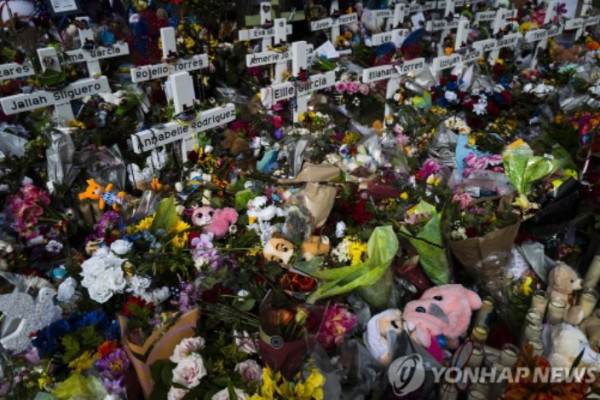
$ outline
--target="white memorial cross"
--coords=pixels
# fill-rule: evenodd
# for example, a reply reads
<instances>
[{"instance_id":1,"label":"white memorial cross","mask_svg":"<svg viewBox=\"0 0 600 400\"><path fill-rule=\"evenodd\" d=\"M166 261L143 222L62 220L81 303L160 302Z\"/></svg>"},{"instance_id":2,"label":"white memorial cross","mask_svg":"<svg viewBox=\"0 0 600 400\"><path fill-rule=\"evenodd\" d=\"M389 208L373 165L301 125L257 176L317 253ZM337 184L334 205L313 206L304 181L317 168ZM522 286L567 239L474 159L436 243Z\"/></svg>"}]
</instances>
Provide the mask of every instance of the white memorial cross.
<instances>
[{"instance_id":1,"label":"white memorial cross","mask_svg":"<svg viewBox=\"0 0 600 400\"><path fill-rule=\"evenodd\" d=\"M566 21L564 27L565 30L576 30L574 41L580 38L586 26L588 26L587 20L585 17L591 9L592 0L582 0L579 12L579 17L573 18ZM589 25L593 25L593 19L591 22Z\"/></svg>"},{"instance_id":2,"label":"white memorial cross","mask_svg":"<svg viewBox=\"0 0 600 400\"><path fill-rule=\"evenodd\" d=\"M371 35L371 41L373 46L378 46L386 42L393 42L398 49L411 32L407 29L400 29L399 27L404 21L406 14L406 5L402 3L395 4L392 17L387 19L387 31Z\"/></svg>"},{"instance_id":3,"label":"white memorial cross","mask_svg":"<svg viewBox=\"0 0 600 400\"><path fill-rule=\"evenodd\" d=\"M215 128L235 120L235 106L229 103L223 106L203 111L196 115L193 120L186 123L174 121L159 125L152 128L135 133L131 136L133 151L140 154L176 141L182 141L182 148L184 158L194 139L193 134ZM180 72L169 75L168 82L174 103L175 114L180 114L193 107L195 96L193 79L188 72Z\"/></svg>"},{"instance_id":4,"label":"white memorial cross","mask_svg":"<svg viewBox=\"0 0 600 400\"><path fill-rule=\"evenodd\" d=\"M386 99L391 98L399 87L400 81L402 77L411 73L416 73L428 66L424 58L419 58L393 65L386 65L363 69L362 82L365 83L371 83L386 80L388 80L386 90ZM394 108L390 105L386 103L385 106L384 116L389 116L393 114Z\"/></svg>"},{"instance_id":5,"label":"white memorial cross","mask_svg":"<svg viewBox=\"0 0 600 400\"><path fill-rule=\"evenodd\" d=\"M445 50L444 46L444 42L447 36L450 35L451 31L458 28L458 19L454 18L455 6L455 0L443 0L437 4L436 8L443 8L444 10L443 19L427 21L425 27L426 31L431 32L440 31L441 29L440 41L438 45L438 56L443 55Z\"/></svg>"},{"instance_id":6,"label":"white memorial cross","mask_svg":"<svg viewBox=\"0 0 600 400\"><path fill-rule=\"evenodd\" d=\"M312 92L330 87L335 84L335 72L331 71L321 74L306 77L308 69L307 44L305 41L301 41L292 43L292 74L295 80L279 84L275 84L261 90L261 96L262 102L265 107L270 108L277 102L281 100L291 99L295 99L295 104L293 114L293 122L298 122L301 115L307 112L308 95Z\"/></svg>"},{"instance_id":7,"label":"white memorial cross","mask_svg":"<svg viewBox=\"0 0 600 400\"><path fill-rule=\"evenodd\" d=\"M509 19L515 18L517 15L517 9L512 9L500 8L497 12L496 17L492 25L492 32L494 36L493 40L497 41L496 42L490 53L489 58L490 64L493 64L498 57L500 49L504 47L515 47L517 44L521 36L519 32L504 35L500 38L496 38L500 34L507 24Z\"/></svg>"},{"instance_id":8,"label":"white memorial cross","mask_svg":"<svg viewBox=\"0 0 600 400\"><path fill-rule=\"evenodd\" d=\"M336 39L340 34L340 26L358 22L358 14L354 12L352 13L339 15L337 18L330 17L317 20L311 22L311 31L330 29L330 41L335 44ZM337 0L332 0L330 11L330 15L337 14L339 13L339 6Z\"/></svg>"},{"instance_id":9,"label":"white memorial cross","mask_svg":"<svg viewBox=\"0 0 600 400\"><path fill-rule=\"evenodd\" d=\"M9 80L24 77L31 76L35 74L35 70L31 61L25 59L22 63L12 62L4 64L0 64L0 82L5 80Z\"/></svg>"},{"instance_id":10,"label":"white memorial cross","mask_svg":"<svg viewBox=\"0 0 600 400\"><path fill-rule=\"evenodd\" d=\"M92 30L88 28L84 29L78 28L78 33L81 44L81 48L73 50L66 51L67 61L70 64L85 62L87 66L89 77L95 77L102 75L99 59L110 58L122 56L129 54L129 48L127 44L121 42L109 47L97 46L94 41L94 35ZM78 18L79 21L86 24L87 27L90 22L88 18ZM85 46L90 46L89 50Z\"/></svg>"},{"instance_id":11,"label":"white memorial cross","mask_svg":"<svg viewBox=\"0 0 600 400\"><path fill-rule=\"evenodd\" d=\"M546 29L547 26L555 16L556 10L556 0L548 2L546 10L545 17L543 22L544 24L542 29L532 30L526 33L524 38L526 42L531 43L537 42L537 45L534 45L535 49L532 56L531 65L532 69L536 68L538 55L539 51L546 48L548 39L549 37L558 35L562 30L562 26L557 25L551 28Z\"/></svg>"},{"instance_id":12,"label":"white memorial cross","mask_svg":"<svg viewBox=\"0 0 600 400\"><path fill-rule=\"evenodd\" d=\"M253 40L262 39L261 51L264 52L273 44L273 39L275 35L275 30L274 25L269 27L264 27L273 24L271 13L271 4L267 2L260 3L260 12L261 28L256 28L239 30L238 34L239 40ZM292 34L292 26L287 24L285 34L288 35Z\"/></svg>"},{"instance_id":13,"label":"white memorial cross","mask_svg":"<svg viewBox=\"0 0 600 400\"><path fill-rule=\"evenodd\" d=\"M111 92L106 76L101 76L97 78L91 78L81 79L55 91L42 90L0 98L0 104L5 114L10 115L51 106L55 107L55 115L59 125L64 126L70 121L74 119L71 101L97 94ZM58 72L62 71L56 50L51 47L49 47L36 50L37 51L43 71L47 69L52 69Z\"/></svg>"},{"instance_id":14,"label":"white memorial cross","mask_svg":"<svg viewBox=\"0 0 600 400\"><path fill-rule=\"evenodd\" d=\"M248 54L246 57L246 63L247 67L254 67L275 64L275 75L272 83L282 83L284 71L288 71L288 64L292 59L291 50L281 51L270 51L262 51L258 53ZM287 29L286 19L280 18L275 20L274 27L274 40L275 46L286 43ZM310 44L307 48L309 59L309 64L311 63L314 49Z\"/></svg>"},{"instance_id":15,"label":"white memorial cross","mask_svg":"<svg viewBox=\"0 0 600 400\"><path fill-rule=\"evenodd\" d=\"M160 78L166 77L172 73L193 71L205 68L209 66L208 57L205 53L185 58L177 59L169 63L165 62L157 64L138 67L131 69L131 74L132 82L137 83ZM161 28L161 38L163 59L173 59L173 54L177 54L175 28Z\"/></svg>"}]
</instances>

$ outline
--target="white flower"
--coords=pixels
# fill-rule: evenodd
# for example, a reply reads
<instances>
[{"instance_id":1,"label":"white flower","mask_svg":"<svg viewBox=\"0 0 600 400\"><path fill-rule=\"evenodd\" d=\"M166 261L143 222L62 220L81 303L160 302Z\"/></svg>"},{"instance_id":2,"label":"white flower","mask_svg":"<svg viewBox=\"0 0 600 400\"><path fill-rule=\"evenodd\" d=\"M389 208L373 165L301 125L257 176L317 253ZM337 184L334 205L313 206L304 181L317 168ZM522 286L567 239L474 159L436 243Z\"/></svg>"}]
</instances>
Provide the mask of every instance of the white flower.
<instances>
[{"instance_id":1,"label":"white flower","mask_svg":"<svg viewBox=\"0 0 600 400\"><path fill-rule=\"evenodd\" d=\"M205 344L205 340L200 336L192 338L184 338L175 348L173 354L170 358L171 362L177 363L190 356L195 352L203 348Z\"/></svg>"},{"instance_id":2,"label":"white flower","mask_svg":"<svg viewBox=\"0 0 600 400\"><path fill-rule=\"evenodd\" d=\"M167 400L181 400L189 391L189 390L173 387L171 387L169 391L167 397L168 395Z\"/></svg>"},{"instance_id":3,"label":"white flower","mask_svg":"<svg viewBox=\"0 0 600 400\"><path fill-rule=\"evenodd\" d=\"M214 395L212 396L211 400L230 400L229 392L228 388L225 388L218 392ZM236 395L238 400L245 400L247 399L246 395L247 394L240 389L234 387L234 391Z\"/></svg>"},{"instance_id":4,"label":"white flower","mask_svg":"<svg viewBox=\"0 0 600 400\"><path fill-rule=\"evenodd\" d=\"M87 276L95 276L102 272L106 267L105 263L102 257L93 256L89 259L83 262L81 266L82 272L79 274L85 278Z\"/></svg>"},{"instance_id":5,"label":"white flower","mask_svg":"<svg viewBox=\"0 0 600 400\"><path fill-rule=\"evenodd\" d=\"M262 369L260 365L256 361L252 359L247 360L239 363L235 366L234 371L238 372L242 378L246 381L250 383L255 382L259 382L262 377Z\"/></svg>"},{"instance_id":6,"label":"white flower","mask_svg":"<svg viewBox=\"0 0 600 400\"><path fill-rule=\"evenodd\" d=\"M124 240L119 239L117 240L116 240L111 244L110 249L115 253L119 255L124 255L131 251L132 245L132 243Z\"/></svg>"},{"instance_id":7,"label":"white flower","mask_svg":"<svg viewBox=\"0 0 600 400\"><path fill-rule=\"evenodd\" d=\"M455 92L451 91L446 91L444 97L445 95L446 100L450 101L448 102L453 102L457 100L458 98L457 94Z\"/></svg>"},{"instance_id":8,"label":"white flower","mask_svg":"<svg viewBox=\"0 0 600 400\"><path fill-rule=\"evenodd\" d=\"M483 115L487 114L487 109L486 111L487 103L482 103L480 100L479 102L473 105L473 112L478 115Z\"/></svg>"},{"instance_id":9,"label":"white flower","mask_svg":"<svg viewBox=\"0 0 600 400\"><path fill-rule=\"evenodd\" d=\"M57 292L57 300L61 302L65 302L71 300L75 293L75 290L77 286L77 281L71 277L67 277L59 286Z\"/></svg>"},{"instance_id":10,"label":"white flower","mask_svg":"<svg viewBox=\"0 0 600 400\"><path fill-rule=\"evenodd\" d=\"M165 287L155 289L150 292L146 292L140 295L147 303L151 302L158 305L165 301L170 295L169 289L165 285Z\"/></svg>"},{"instance_id":11,"label":"white flower","mask_svg":"<svg viewBox=\"0 0 600 400\"><path fill-rule=\"evenodd\" d=\"M267 202L267 197L265 196L258 196L252 200L252 207L259 208L263 207Z\"/></svg>"},{"instance_id":12,"label":"white flower","mask_svg":"<svg viewBox=\"0 0 600 400\"><path fill-rule=\"evenodd\" d=\"M98 278L107 281L113 291L120 291L124 290L127 284L124 274L123 270L120 268L108 268L99 275Z\"/></svg>"},{"instance_id":13,"label":"white flower","mask_svg":"<svg viewBox=\"0 0 600 400\"><path fill-rule=\"evenodd\" d=\"M208 264L208 259L200 256L194 260L194 265L197 270L201 270L202 268Z\"/></svg>"},{"instance_id":14,"label":"white flower","mask_svg":"<svg viewBox=\"0 0 600 400\"><path fill-rule=\"evenodd\" d=\"M47 243L47 244L45 248L49 253L56 254L60 253L63 247L63 245L59 242L53 239Z\"/></svg>"},{"instance_id":15,"label":"white flower","mask_svg":"<svg viewBox=\"0 0 600 400\"><path fill-rule=\"evenodd\" d=\"M135 276L128 278L128 284L129 288L126 291L131 292L137 296L141 296L149 287L151 283L151 279L137 275L133 275Z\"/></svg>"},{"instance_id":16,"label":"white flower","mask_svg":"<svg viewBox=\"0 0 600 400\"><path fill-rule=\"evenodd\" d=\"M257 353L256 344L254 341L246 331L240 333L235 330L234 329L233 334L235 338L235 342L238 347L239 351L249 354Z\"/></svg>"},{"instance_id":17,"label":"white flower","mask_svg":"<svg viewBox=\"0 0 600 400\"><path fill-rule=\"evenodd\" d=\"M196 387L200 382L200 381L207 373L202 357L198 354L194 353L179 362L173 370L173 382L178 383L189 389Z\"/></svg>"},{"instance_id":18,"label":"white flower","mask_svg":"<svg viewBox=\"0 0 600 400\"><path fill-rule=\"evenodd\" d=\"M100 279L95 279L93 284L89 285L88 290L90 298L95 301L102 304L109 300L114 294L110 287L108 283ZM83 280L81 284L85 286Z\"/></svg>"},{"instance_id":19,"label":"white flower","mask_svg":"<svg viewBox=\"0 0 600 400\"><path fill-rule=\"evenodd\" d=\"M122 258L118 257L113 253L112 252L108 254L107 254L105 258L104 259L105 264L107 268L120 268L121 266L126 260Z\"/></svg>"}]
</instances>

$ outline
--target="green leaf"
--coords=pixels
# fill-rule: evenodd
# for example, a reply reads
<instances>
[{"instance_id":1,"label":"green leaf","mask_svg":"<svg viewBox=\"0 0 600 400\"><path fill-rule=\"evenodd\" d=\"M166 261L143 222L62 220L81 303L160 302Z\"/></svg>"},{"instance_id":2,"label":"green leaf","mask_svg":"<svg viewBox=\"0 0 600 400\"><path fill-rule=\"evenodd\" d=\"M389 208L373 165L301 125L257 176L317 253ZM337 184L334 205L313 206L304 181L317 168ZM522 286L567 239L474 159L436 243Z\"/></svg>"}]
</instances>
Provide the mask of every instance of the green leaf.
<instances>
[{"instance_id":1,"label":"green leaf","mask_svg":"<svg viewBox=\"0 0 600 400\"><path fill-rule=\"evenodd\" d=\"M62 358L63 362L68 363L78 357L81 349L80 345L78 341L74 335L70 334L62 338L61 343L65 349L64 353Z\"/></svg>"},{"instance_id":2,"label":"green leaf","mask_svg":"<svg viewBox=\"0 0 600 400\"><path fill-rule=\"evenodd\" d=\"M170 384L173 378L173 371L174 365L170 363L165 363L162 368L161 373L161 378L162 382L168 385Z\"/></svg>"},{"instance_id":3,"label":"green leaf","mask_svg":"<svg viewBox=\"0 0 600 400\"><path fill-rule=\"evenodd\" d=\"M155 215L151 228L152 233L158 230L162 230L167 231L177 222L177 215L173 198L167 198L162 200Z\"/></svg>"}]
</instances>

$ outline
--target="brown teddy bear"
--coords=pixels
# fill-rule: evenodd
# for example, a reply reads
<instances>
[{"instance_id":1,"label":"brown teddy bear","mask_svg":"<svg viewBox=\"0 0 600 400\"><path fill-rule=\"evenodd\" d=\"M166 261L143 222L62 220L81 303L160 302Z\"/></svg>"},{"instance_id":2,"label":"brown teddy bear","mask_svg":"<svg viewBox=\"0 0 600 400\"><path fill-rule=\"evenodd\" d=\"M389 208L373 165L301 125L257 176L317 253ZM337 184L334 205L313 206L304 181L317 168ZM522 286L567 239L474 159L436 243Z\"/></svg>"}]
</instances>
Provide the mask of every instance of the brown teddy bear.
<instances>
[{"instance_id":1,"label":"brown teddy bear","mask_svg":"<svg viewBox=\"0 0 600 400\"><path fill-rule=\"evenodd\" d=\"M571 296L574 291L583 289L583 280L579 278L575 270L566 264L559 261L553 269L549 271L547 294L548 292L550 302L563 302L566 306L565 312L563 318L564 322L573 325L579 325L583 318L583 311L580 306L570 306L571 302Z\"/></svg>"},{"instance_id":2,"label":"brown teddy bear","mask_svg":"<svg viewBox=\"0 0 600 400\"><path fill-rule=\"evenodd\" d=\"M224 133L224 138L221 143L222 147L227 150L236 158L239 154L247 152L249 149L249 143L244 139L238 136L233 130L227 129Z\"/></svg>"},{"instance_id":3,"label":"brown teddy bear","mask_svg":"<svg viewBox=\"0 0 600 400\"><path fill-rule=\"evenodd\" d=\"M579 55L581 52L581 46L574 46L567 48L561 45L555 43L550 50L550 54L553 61L558 62L566 62L577 63L582 59Z\"/></svg>"}]
</instances>

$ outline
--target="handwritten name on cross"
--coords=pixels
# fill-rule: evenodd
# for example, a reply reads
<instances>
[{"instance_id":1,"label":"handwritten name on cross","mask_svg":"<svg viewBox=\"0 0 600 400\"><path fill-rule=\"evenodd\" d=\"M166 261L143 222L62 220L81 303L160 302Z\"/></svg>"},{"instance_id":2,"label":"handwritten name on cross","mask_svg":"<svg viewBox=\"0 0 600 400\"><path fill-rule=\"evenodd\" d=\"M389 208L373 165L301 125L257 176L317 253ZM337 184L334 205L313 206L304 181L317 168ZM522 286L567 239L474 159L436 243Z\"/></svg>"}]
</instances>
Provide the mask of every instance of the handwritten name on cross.
<instances>
[{"instance_id":1,"label":"handwritten name on cross","mask_svg":"<svg viewBox=\"0 0 600 400\"><path fill-rule=\"evenodd\" d=\"M71 102L72 101L96 94L111 92L106 76L101 76L97 78L88 78L79 80L68 85L60 89L53 91L42 90L5 97L0 99L0 104L3 110L7 115L11 115L23 112L42 108L50 106L54 106L55 110L55 115L59 125L64 126L74 118ZM52 69L58 72L62 71L56 49L49 47L36 50L43 70Z\"/></svg>"},{"instance_id":2,"label":"handwritten name on cross","mask_svg":"<svg viewBox=\"0 0 600 400\"><path fill-rule=\"evenodd\" d=\"M387 65L363 69L362 82L365 83L369 83L387 80L386 95L386 99L392 98L399 87L400 78L411 73L416 73L428 67L428 66L424 58L418 58L395 65ZM384 117L392 115L395 109L390 105L386 103L384 113Z\"/></svg>"},{"instance_id":3,"label":"handwritten name on cross","mask_svg":"<svg viewBox=\"0 0 600 400\"><path fill-rule=\"evenodd\" d=\"M587 14L591 9L592 0L584 0L579 3L581 3L579 11L579 17L573 18L566 21L564 27L565 30L576 30L574 40L578 39L583 35L584 29L588 26L597 24L598 22L594 24L592 19L589 21L585 18Z\"/></svg>"},{"instance_id":4,"label":"handwritten name on cross","mask_svg":"<svg viewBox=\"0 0 600 400\"><path fill-rule=\"evenodd\" d=\"M172 73L193 71L203 69L209 67L208 57L205 53L188 57L174 60L169 63L165 62L157 64L138 67L131 69L131 74L132 82L137 83L160 78L166 77ZM163 59L173 59L173 55L177 53L175 29L170 27L161 29L161 38Z\"/></svg>"},{"instance_id":5,"label":"handwritten name on cross","mask_svg":"<svg viewBox=\"0 0 600 400\"><path fill-rule=\"evenodd\" d=\"M135 153L140 154L176 141L182 141L182 146L184 150L184 157L194 139L193 134L215 128L235 120L235 109L234 104L229 104L200 112L193 120L185 124L175 121L169 122L165 124L158 125L150 129L140 131L131 136L133 149ZM188 72L179 72L169 76L168 81L174 103L175 113L179 114L183 112L188 108L193 106L193 101L195 97L194 87L192 78Z\"/></svg>"},{"instance_id":6,"label":"handwritten name on cross","mask_svg":"<svg viewBox=\"0 0 600 400\"><path fill-rule=\"evenodd\" d=\"M92 30L88 28L78 28L78 33L81 44L81 48L73 50L66 51L67 61L70 64L85 62L87 66L89 77L96 77L102 75L100 64L99 60L109 58L123 56L129 54L129 46L125 43L117 43L111 47L96 46L94 39L94 35ZM89 22L88 18L81 18L77 20L89 27Z\"/></svg>"},{"instance_id":7,"label":"handwritten name on cross","mask_svg":"<svg viewBox=\"0 0 600 400\"><path fill-rule=\"evenodd\" d=\"M261 51L264 52L273 44L273 39L275 36L275 30L271 13L271 4L267 2L260 3L260 14L261 28L244 29L238 32L238 36L240 40L253 40L262 39ZM287 24L285 34L290 36L292 33L292 26Z\"/></svg>"},{"instance_id":8,"label":"handwritten name on cross","mask_svg":"<svg viewBox=\"0 0 600 400\"><path fill-rule=\"evenodd\" d=\"M355 13L343 14L335 17L330 17L317 20L311 22L311 31L314 31L330 29L330 39L334 44L340 33L340 26L358 22L358 14L354 12ZM330 15L337 15L339 12L338 0L332 0L330 11Z\"/></svg>"},{"instance_id":9,"label":"handwritten name on cross","mask_svg":"<svg viewBox=\"0 0 600 400\"><path fill-rule=\"evenodd\" d=\"M546 48L548 39L550 34L556 35L560 33L561 26L555 26L554 29L536 29L527 32L524 37L525 42L530 43L534 43L534 48L535 48L531 62L531 68L536 68L539 50ZM556 1L552 1L547 4L543 25L545 27L549 24L555 15Z\"/></svg>"},{"instance_id":10,"label":"handwritten name on cross","mask_svg":"<svg viewBox=\"0 0 600 400\"><path fill-rule=\"evenodd\" d=\"M299 122L299 116L307 112L307 97L310 93L333 86L335 83L335 72L331 71L321 74L314 75L309 77L305 80L301 80L308 70L307 43L304 41L292 43L292 76L297 79L293 82L286 82L279 84L275 84L261 90L261 96L262 102L265 107L270 108L277 102L281 100L291 99L295 99L295 105L293 115L293 122Z\"/></svg>"},{"instance_id":11,"label":"handwritten name on cross","mask_svg":"<svg viewBox=\"0 0 600 400\"><path fill-rule=\"evenodd\" d=\"M405 4L399 3L400 4L395 4L392 17L387 19L387 27L386 32L377 33L372 35L371 40L373 46L378 46L386 42L393 42L398 49L410 33L410 30L397 28L404 22L406 14L407 8Z\"/></svg>"}]
</instances>

